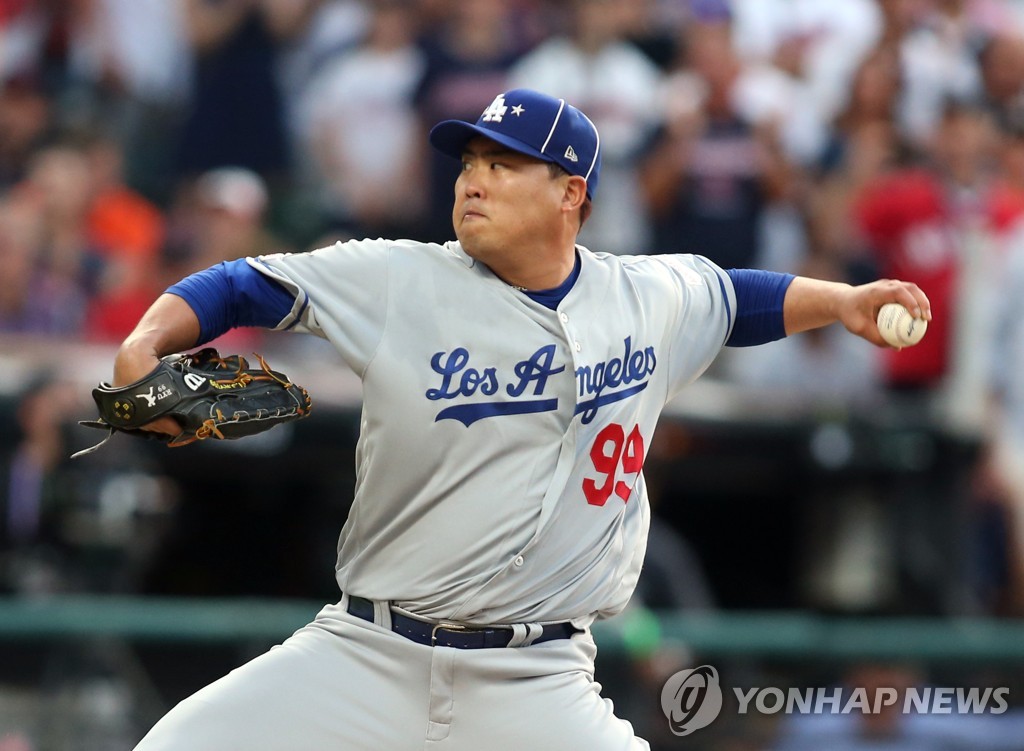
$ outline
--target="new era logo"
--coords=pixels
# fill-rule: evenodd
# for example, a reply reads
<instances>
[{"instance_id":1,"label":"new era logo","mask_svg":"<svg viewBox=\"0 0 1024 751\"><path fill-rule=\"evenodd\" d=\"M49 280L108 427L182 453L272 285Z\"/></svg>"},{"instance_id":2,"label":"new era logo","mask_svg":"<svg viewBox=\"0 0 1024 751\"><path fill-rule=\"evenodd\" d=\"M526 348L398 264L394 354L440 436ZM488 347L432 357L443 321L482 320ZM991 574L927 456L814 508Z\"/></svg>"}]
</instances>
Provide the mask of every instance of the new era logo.
<instances>
[{"instance_id":1,"label":"new era logo","mask_svg":"<svg viewBox=\"0 0 1024 751\"><path fill-rule=\"evenodd\" d=\"M575 163L579 161L577 156L574 150L570 144L564 153L564 157L569 160Z\"/></svg>"}]
</instances>

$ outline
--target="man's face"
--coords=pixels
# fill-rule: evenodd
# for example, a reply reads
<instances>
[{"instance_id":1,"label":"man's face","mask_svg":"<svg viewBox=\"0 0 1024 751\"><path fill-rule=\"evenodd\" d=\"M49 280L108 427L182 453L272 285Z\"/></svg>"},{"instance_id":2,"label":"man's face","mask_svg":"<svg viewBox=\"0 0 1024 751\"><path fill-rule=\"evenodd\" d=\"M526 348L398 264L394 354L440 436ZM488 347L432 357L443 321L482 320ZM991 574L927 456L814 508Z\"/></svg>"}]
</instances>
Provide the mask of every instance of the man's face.
<instances>
[{"instance_id":1,"label":"man's face","mask_svg":"<svg viewBox=\"0 0 1024 751\"><path fill-rule=\"evenodd\" d=\"M462 170L455 184L453 223L456 235L467 254L486 263L526 260L528 253L553 232L560 219L566 179L552 178L547 163L511 150L485 137L476 137L468 143L462 155Z\"/></svg>"}]
</instances>

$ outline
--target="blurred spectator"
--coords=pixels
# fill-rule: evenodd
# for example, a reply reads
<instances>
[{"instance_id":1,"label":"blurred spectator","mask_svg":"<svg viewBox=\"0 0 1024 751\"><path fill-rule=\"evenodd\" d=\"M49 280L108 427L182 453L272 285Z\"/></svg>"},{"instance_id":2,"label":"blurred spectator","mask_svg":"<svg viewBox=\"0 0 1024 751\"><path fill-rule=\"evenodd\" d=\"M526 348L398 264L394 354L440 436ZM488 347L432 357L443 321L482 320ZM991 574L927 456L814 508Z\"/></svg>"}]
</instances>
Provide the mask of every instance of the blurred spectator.
<instances>
[{"instance_id":1,"label":"blurred spectator","mask_svg":"<svg viewBox=\"0 0 1024 751\"><path fill-rule=\"evenodd\" d=\"M805 118L813 122L829 123L840 110L852 73L882 32L883 17L875 0L841 0L825 3L814 0L731 0L733 40L737 54L746 64L767 65L786 73L799 88L800 103L786 113L791 117ZM802 141L815 134L806 134L806 124L803 139L794 134L791 150L799 155Z\"/></svg>"},{"instance_id":2,"label":"blurred spectator","mask_svg":"<svg viewBox=\"0 0 1024 751\"><path fill-rule=\"evenodd\" d=\"M984 100L993 113L1000 125L1009 126L1020 122L1024 114L1024 35L1021 28L993 33L980 47L978 55Z\"/></svg>"},{"instance_id":3,"label":"blurred spectator","mask_svg":"<svg viewBox=\"0 0 1024 751\"><path fill-rule=\"evenodd\" d=\"M811 252L844 269L849 281L854 283L876 277L876 264L865 254L863 237L851 212L851 205L865 186L892 172L909 158L908 148L900 137L896 121L900 90L899 54L893 47L883 44L868 54L854 73L845 105L835 120L827 145L810 174L810 188L801 199L805 210Z\"/></svg>"},{"instance_id":4,"label":"blurred spectator","mask_svg":"<svg viewBox=\"0 0 1024 751\"><path fill-rule=\"evenodd\" d=\"M285 101L286 123L291 142L301 141L308 126L304 112L309 87L327 65L359 43L366 35L370 14L367 4L361 0L294 0L279 5L290 10L289 31L278 50L278 78ZM301 161L306 154L294 154L294 165L299 180L303 180L311 166Z\"/></svg>"},{"instance_id":5,"label":"blurred spectator","mask_svg":"<svg viewBox=\"0 0 1024 751\"><path fill-rule=\"evenodd\" d=\"M926 143L940 125L945 103L951 99L965 101L979 99L981 92L981 77L977 62L977 52L984 37L984 24L993 22L980 9L986 4L967 0L936 0L924 6L929 10L921 14L916 25L907 31L899 42L903 75L903 92L900 119L901 127L911 141L920 148L927 148Z\"/></svg>"},{"instance_id":6,"label":"blurred spectator","mask_svg":"<svg viewBox=\"0 0 1024 751\"><path fill-rule=\"evenodd\" d=\"M266 183L255 172L239 167L222 167L205 173L181 193L172 214L172 226L169 230L168 262L167 277L177 279L220 262L248 256L288 250L266 230L263 223L269 200Z\"/></svg>"},{"instance_id":7,"label":"blurred spectator","mask_svg":"<svg viewBox=\"0 0 1024 751\"><path fill-rule=\"evenodd\" d=\"M427 27L421 43L425 58L424 73L415 99L423 133L443 119L461 119L474 122L498 92L507 89L507 71L521 53L525 42L520 36L519 19L504 0L441 0L432 11L441 18L436 25ZM427 209L420 236L427 241L443 242L452 239L451 218L453 203L453 186L460 168L459 163L433 149L427 149L425 157Z\"/></svg>"},{"instance_id":8,"label":"blurred spectator","mask_svg":"<svg viewBox=\"0 0 1024 751\"><path fill-rule=\"evenodd\" d=\"M691 10L687 3L674 0L638 0L623 5L621 21L623 37L639 49L662 71L668 70L678 55L679 31L691 16Z\"/></svg>"},{"instance_id":9,"label":"blurred spectator","mask_svg":"<svg viewBox=\"0 0 1024 751\"><path fill-rule=\"evenodd\" d=\"M1003 236L1015 236L1016 225L1024 213L1024 110L1020 116L1004 122L998 133L996 159L997 170L994 180L992 197L994 221Z\"/></svg>"},{"instance_id":10,"label":"blurred spectator","mask_svg":"<svg viewBox=\"0 0 1024 751\"><path fill-rule=\"evenodd\" d=\"M181 123L182 110L189 95L192 61L188 44L184 4L178 0L78 0L68 28L68 57L69 91L63 95L68 119L102 124L104 129L114 133L127 156L128 181L152 197L166 198L169 179L173 174L171 159Z\"/></svg>"},{"instance_id":11,"label":"blurred spectator","mask_svg":"<svg viewBox=\"0 0 1024 751\"><path fill-rule=\"evenodd\" d=\"M957 330L984 302L978 299L974 270L991 282L992 268L999 258L992 234L998 229L992 197L994 139L990 119L979 108L950 101L930 147L927 163L882 175L865 186L854 205L855 215L873 251L880 275L914 281L928 291L934 316L925 339L912 349L885 351L887 383L898 388L931 388L941 385L944 379L968 379L964 386L976 390L977 385L972 362L985 355L957 349ZM981 340L979 331L965 335L961 343L967 348ZM960 406L974 410L978 405L970 398Z\"/></svg>"},{"instance_id":12,"label":"blurred spectator","mask_svg":"<svg viewBox=\"0 0 1024 751\"><path fill-rule=\"evenodd\" d=\"M32 263L48 282L66 291L63 295L55 295L45 302L55 312L62 310L62 299L84 309L74 315L74 330L96 339L122 339L156 296L155 273L163 238L163 217L157 208L124 185L121 173L122 153L118 143L104 138L93 138L80 145L66 144L45 149L36 156L28 175L13 193L23 215L37 213L38 248ZM82 294L90 297L87 304L82 301ZM66 313L59 318L71 319Z\"/></svg>"},{"instance_id":13,"label":"blurred spectator","mask_svg":"<svg viewBox=\"0 0 1024 751\"><path fill-rule=\"evenodd\" d=\"M727 3L733 19L733 42L738 54L745 60L771 60L796 53L802 59L808 73L814 74L829 51L836 56L856 60L876 40L882 29L883 17L877 3L872 0L840 0L823 5L815 0L731 0ZM839 82L834 79L833 88Z\"/></svg>"},{"instance_id":14,"label":"blurred spectator","mask_svg":"<svg viewBox=\"0 0 1024 751\"><path fill-rule=\"evenodd\" d=\"M165 224L162 213L152 204L125 184L123 173L123 155L119 143L103 138L97 138L87 145L85 153L91 176L91 200L86 219L86 231L102 262L102 270L89 307L86 332L90 338L108 341L119 341L129 334L141 316L159 293L156 283L161 250L164 242Z\"/></svg>"},{"instance_id":15,"label":"blurred spectator","mask_svg":"<svg viewBox=\"0 0 1024 751\"><path fill-rule=\"evenodd\" d=\"M154 258L159 252L163 243L163 220L160 211L151 203L125 184L123 171L124 156L119 143L109 138L98 136L85 143L85 154L88 161L92 184L91 204L88 216L88 230L99 248L108 255L145 258Z\"/></svg>"},{"instance_id":16,"label":"blurred spectator","mask_svg":"<svg viewBox=\"0 0 1024 751\"><path fill-rule=\"evenodd\" d=\"M866 168L851 151L868 130L885 129L889 143L890 160L900 148L896 129L902 82L899 53L893 46L882 45L870 51L863 59L853 73L842 107L834 119L830 139L816 166L819 171L826 174L839 170L852 178L854 183L863 183L865 178L874 176L881 165L878 159L869 159L870 168Z\"/></svg>"},{"instance_id":17,"label":"blurred spectator","mask_svg":"<svg viewBox=\"0 0 1024 751\"><path fill-rule=\"evenodd\" d=\"M74 78L88 83L111 96L137 102L170 103L178 102L188 95L187 85L190 68L183 6L176 0L93 0L89 2L78 2L73 27L69 29L69 63Z\"/></svg>"},{"instance_id":18,"label":"blurred spectator","mask_svg":"<svg viewBox=\"0 0 1024 751\"><path fill-rule=\"evenodd\" d=\"M92 185L89 164L81 149L61 143L41 150L34 156L26 177L9 195L21 210L32 216L39 233L37 251L30 265L44 285L58 294L52 300L44 298L46 305L58 311L76 308L59 326L63 333L82 333L86 303L82 296L91 296L97 290L103 269L102 258L88 231L88 217L92 196Z\"/></svg>"},{"instance_id":19,"label":"blurred spectator","mask_svg":"<svg viewBox=\"0 0 1024 751\"><path fill-rule=\"evenodd\" d=\"M627 0L572 0L567 33L551 37L522 58L510 72L510 87L534 88L572 102L589 113L601 136L602 169L598 209L584 226L579 241L593 250L620 253L644 253L651 249L650 223L637 178L637 157L655 129L659 116L658 96L661 73L645 55L623 39L633 13Z\"/></svg>"},{"instance_id":20,"label":"blurred spectator","mask_svg":"<svg viewBox=\"0 0 1024 751\"><path fill-rule=\"evenodd\" d=\"M25 177L29 161L34 150L40 147L49 129L52 108L49 100L34 78L28 76L0 82L0 194Z\"/></svg>"},{"instance_id":21,"label":"blurred spectator","mask_svg":"<svg viewBox=\"0 0 1024 751\"><path fill-rule=\"evenodd\" d=\"M0 331L65 336L74 336L82 330L87 299L84 289L72 280L52 272L45 266L43 253L44 217L41 208L35 202L9 197L0 201L0 265L3 269L0 279Z\"/></svg>"},{"instance_id":22,"label":"blurred spectator","mask_svg":"<svg viewBox=\"0 0 1024 751\"><path fill-rule=\"evenodd\" d=\"M367 38L353 50L336 57L310 85L307 95L308 122L304 145L316 170L321 204L330 224L360 237L405 237L415 233L414 223L422 213L425 195L421 171L424 139L412 100L424 70L423 54L415 44L416 22L410 0L374 0Z\"/></svg>"},{"instance_id":23,"label":"blurred spectator","mask_svg":"<svg viewBox=\"0 0 1024 751\"><path fill-rule=\"evenodd\" d=\"M181 175L190 176L219 166L234 165L251 169L267 178L283 176L289 165L282 98L276 77L277 36L271 6L288 0L185 0L195 70L192 99L184 124L176 165Z\"/></svg>"},{"instance_id":24,"label":"blurred spectator","mask_svg":"<svg viewBox=\"0 0 1024 751\"><path fill-rule=\"evenodd\" d=\"M181 191L171 214L164 268L165 275L160 284L162 290L184 276L224 261L263 254L291 251L289 247L267 230L264 223L268 206L268 191L265 182L254 172L240 167L223 167L205 173ZM209 343L223 351L249 351L263 342L265 333L261 328L238 328Z\"/></svg>"},{"instance_id":25,"label":"blurred spectator","mask_svg":"<svg viewBox=\"0 0 1024 751\"><path fill-rule=\"evenodd\" d=\"M668 107L665 124L644 161L640 180L654 220L654 249L660 253L693 252L705 255L725 268L753 266L759 253L763 215L768 204L787 195L789 172L770 127L757 129L735 109L734 87L742 72L742 64L731 48L729 21L693 22L687 29L684 64L667 82L663 97Z\"/></svg>"}]
</instances>

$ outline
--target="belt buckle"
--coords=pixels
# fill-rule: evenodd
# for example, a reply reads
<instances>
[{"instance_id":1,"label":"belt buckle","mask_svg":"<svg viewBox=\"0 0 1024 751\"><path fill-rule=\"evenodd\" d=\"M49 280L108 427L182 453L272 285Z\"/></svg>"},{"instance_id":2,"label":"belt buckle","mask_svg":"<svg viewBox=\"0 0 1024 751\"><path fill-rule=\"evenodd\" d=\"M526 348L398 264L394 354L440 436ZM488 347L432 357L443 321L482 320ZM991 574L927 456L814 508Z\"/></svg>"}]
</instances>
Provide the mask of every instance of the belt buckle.
<instances>
[{"instance_id":1,"label":"belt buckle","mask_svg":"<svg viewBox=\"0 0 1024 751\"><path fill-rule=\"evenodd\" d=\"M459 632L467 632L475 630L467 626L460 624L440 622L433 625L431 631L431 647L436 646L437 636L437 630L445 630Z\"/></svg>"}]
</instances>

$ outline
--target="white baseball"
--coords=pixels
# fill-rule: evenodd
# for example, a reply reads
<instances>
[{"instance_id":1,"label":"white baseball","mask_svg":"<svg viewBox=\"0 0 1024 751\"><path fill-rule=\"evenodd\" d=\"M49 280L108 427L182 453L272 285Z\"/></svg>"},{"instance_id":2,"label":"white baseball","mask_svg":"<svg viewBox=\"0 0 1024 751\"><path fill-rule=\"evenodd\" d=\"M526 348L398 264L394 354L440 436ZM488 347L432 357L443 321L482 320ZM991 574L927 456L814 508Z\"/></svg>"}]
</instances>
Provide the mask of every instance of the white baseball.
<instances>
[{"instance_id":1,"label":"white baseball","mask_svg":"<svg viewBox=\"0 0 1024 751\"><path fill-rule=\"evenodd\" d=\"M892 346L898 348L915 345L921 341L927 329L927 321L922 318L916 318L912 316L906 307L898 303L887 303L880 308L877 319L878 329L883 339Z\"/></svg>"}]
</instances>

